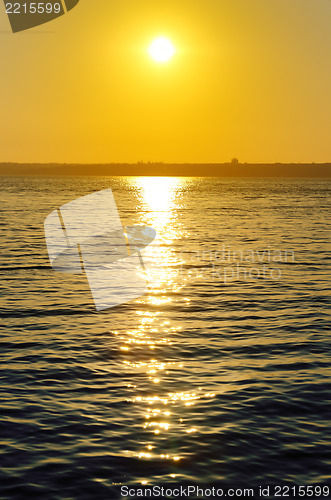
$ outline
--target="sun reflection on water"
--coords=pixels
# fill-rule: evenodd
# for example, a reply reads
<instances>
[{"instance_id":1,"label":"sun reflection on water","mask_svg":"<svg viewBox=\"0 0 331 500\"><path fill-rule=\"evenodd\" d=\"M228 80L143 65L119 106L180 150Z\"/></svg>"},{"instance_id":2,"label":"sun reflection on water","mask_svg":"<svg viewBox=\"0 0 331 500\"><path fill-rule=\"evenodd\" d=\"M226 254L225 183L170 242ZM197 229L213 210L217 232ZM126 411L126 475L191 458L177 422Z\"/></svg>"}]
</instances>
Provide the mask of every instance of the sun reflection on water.
<instances>
[{"instance_id":1,"label":"sun reflection on water","mask_svg":"<svg viewBox=\"0 0 331 500\"><path fill-rule=\"evenodd\" d=\"M149 220L157 231L162 231L175 216L173 209L175 209L176 197L184 181L180 178L172 177L141 177L135 179L136 186L142 197L142 202L149 212Z\"/></svg>"},{"instance_id":2,"label":"sun reflection on water","mask_svg":"<svg viewBox=\"0 0 331 500\"><path fill-rule=\"evenodd\" d=\"M178 208L180 208L180 195L185 179L164 177L160 178L145 177L130 179L140 196L141 210L138 223L152 226L157 232L157 239L143 251L143 256L149 283L148 294L135 301L138 308L135 312L137 321L135 327L118 336L125 370L139 382L126 385L132 395L126 401L133 405L138 413L141 427L141 450L126 450L125 453L142 460L167 460L172 463L180 461L185 455L175 443L179 434L191 439L199 432L198 427L193 425L189 414L190 408L203 398L209 398L216 396L210 393L204 394L202 388L187 390L187 384L184 380L184 363L172 361L171 349L182 328L178 323L176 308L178 302L187 303L188 299L179 294L185 284L185 280L179 278L180 260L176 251L176 240L186 237L178 217Z\"/></svg>"},{"instance_id":3,"label":"sun reflection on water","mask_svg":"<svg viewBox=\"0 0 331 500\"><path fill-rule=\"evenodd\" d=\"M175 242L184 236L178 214L181 192L186 182L184 178L168 177L140 177L133 180L140 197L142 205L141 222L151 226L157 231L157 237L154 243L146 248L143 253L149 285L149 294L147 300L149 304L156 305L170 304L174 300L172 295L181 291L183 284L178 278L178 270L179 260L175 250Z\"/></svg>"}]
</instances>

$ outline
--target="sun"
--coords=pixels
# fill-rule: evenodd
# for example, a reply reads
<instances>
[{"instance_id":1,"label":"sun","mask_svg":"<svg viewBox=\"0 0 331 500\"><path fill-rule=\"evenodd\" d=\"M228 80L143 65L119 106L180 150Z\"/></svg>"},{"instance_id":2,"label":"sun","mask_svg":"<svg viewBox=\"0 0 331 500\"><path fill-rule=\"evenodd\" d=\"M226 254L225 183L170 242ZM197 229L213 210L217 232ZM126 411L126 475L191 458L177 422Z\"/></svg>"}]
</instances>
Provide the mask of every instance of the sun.
<instances>
[{"instance_id":1,"label":"sun","mask_svg":"<svg viewBox=\"0 0 331 500\"><path fill-rule=\"evenodd\" d=\"M163 63L168 61L172 58L175 53L175 49L171 41L164 37L157 37L151 44L148 51L150 55L153 60L159 63Z\"/></svg>"}]
</instances>

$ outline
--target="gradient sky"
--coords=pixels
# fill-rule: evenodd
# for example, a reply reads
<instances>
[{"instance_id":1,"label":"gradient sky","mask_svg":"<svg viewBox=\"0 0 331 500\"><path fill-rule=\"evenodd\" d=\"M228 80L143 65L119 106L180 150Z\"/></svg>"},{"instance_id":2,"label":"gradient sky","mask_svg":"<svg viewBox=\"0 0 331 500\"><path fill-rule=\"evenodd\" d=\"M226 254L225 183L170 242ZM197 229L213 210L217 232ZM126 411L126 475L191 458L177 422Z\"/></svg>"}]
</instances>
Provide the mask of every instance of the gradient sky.
<instances>
[{"instance_id":1,"label":"gradient sky","mask_svg":"<svg viewBox=\"0 0 331 500\"><path fill-rule=\"evenodd\" d=\"M241 162L331 162L331 0L82 0L69 14L36 29L16 34L11 33L3 4L0 5L1 108L0 121L0 161L43 162L125 162L148 161L181 162L223 162L237 156ZM147 49L151 41L159 35L167 36L177 48L176 57L161 66L150 59Z\"/></svg>"}]
</instances>

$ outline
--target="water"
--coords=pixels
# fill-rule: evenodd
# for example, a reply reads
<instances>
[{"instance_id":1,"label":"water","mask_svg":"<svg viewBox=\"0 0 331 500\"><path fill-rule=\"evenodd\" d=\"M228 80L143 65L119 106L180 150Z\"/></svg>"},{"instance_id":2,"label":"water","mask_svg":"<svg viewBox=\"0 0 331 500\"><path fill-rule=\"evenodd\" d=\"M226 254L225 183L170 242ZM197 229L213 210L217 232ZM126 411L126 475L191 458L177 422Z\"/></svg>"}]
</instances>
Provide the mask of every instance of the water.
<instances>
[{"instance_id":1,"label":"water","mask_svg":"<svg viewBox=\"0 0 331 500\"><path fill-rule=\"evenodd\" d=\"M121 498L121 484L135 487L189 485L252 488L257 499L259 485L323 485L330 481L330 338L329 333L330 265L330 181L307 179L216 179L188 178L37 177L33 178L1 178L1 336L1 499L114 499ZM148 294L131 302L97 314L85 277L59 274L50 269L43 232L43 221L52 210L82 195L112 187L123 225L144 224L154 227L159 235L155 243L145 251L159 266L151 273Z\"/></svg>"}]
</instances>

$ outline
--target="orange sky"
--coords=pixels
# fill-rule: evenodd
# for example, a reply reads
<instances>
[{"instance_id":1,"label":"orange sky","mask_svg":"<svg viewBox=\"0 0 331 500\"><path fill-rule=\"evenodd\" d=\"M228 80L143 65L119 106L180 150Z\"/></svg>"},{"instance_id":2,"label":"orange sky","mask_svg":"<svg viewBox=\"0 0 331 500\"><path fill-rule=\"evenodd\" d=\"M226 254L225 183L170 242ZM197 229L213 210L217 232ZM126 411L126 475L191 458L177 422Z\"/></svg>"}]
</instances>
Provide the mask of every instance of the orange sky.
<instances>
[{"instance_id":1,"label":"orange sky","mask_svg":"<svg viewBox=\"0 0 331 500\"><path fill-rule=\"evenodd\" d=\"M331 2L327 0L145 0L81 0L77 7L63 17L36 29L16 34L11 34L3 3L0 9L1 99L0 132L0 161L45 162L125 162L148 161L181 162L224 162L235 156L244 162L331 162L331 28ZM177 48L176 56L167 63L160 65L151 60L147 50L151 40L160 35L167 36Z\"/></svg>"}]
</instances>

